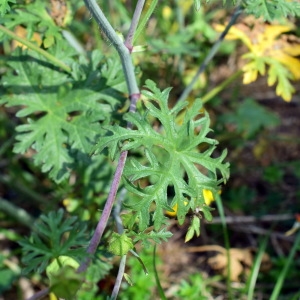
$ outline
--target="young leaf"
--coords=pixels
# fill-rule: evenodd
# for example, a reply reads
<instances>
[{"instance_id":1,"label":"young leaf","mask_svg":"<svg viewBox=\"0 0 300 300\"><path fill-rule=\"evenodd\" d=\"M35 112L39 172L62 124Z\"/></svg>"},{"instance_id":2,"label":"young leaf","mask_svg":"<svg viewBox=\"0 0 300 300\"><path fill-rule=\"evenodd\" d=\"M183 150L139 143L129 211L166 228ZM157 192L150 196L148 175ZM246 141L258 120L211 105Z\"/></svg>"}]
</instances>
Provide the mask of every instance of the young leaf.
<instances>
[{"instance_id":1,"label":"young leaf","mask_svg":"<svg viewBox=\"0 0 300 300\"><path fill-rule=\"evenodd\" d=\"M34 230L30 238L28 238L20 242L20 243L23 248L23 262L26 266L24 272L29 273L34 270L40 273L43 272L51 260L58 258L60 256L66 256L80 260L85 252L84 246L88 243L85 235L86 227L78 221L76 217L70 217L67 219L63 219L63 210L61 209L57 212L51 212L47 215L42 215L37 221L34 226Z\"/></svg>"},{"instance_id":2,"label":"young leaf","mask_svg":"<svg viewBox=\"0 0 300 300\"><path fill-rule=\"evenodd\" d=\"M188 229L185 239L185 242L187 242L191 240L194 236L195 234L197 237L200 236L200 220L198 216L194 216L192 220L191 224Z\"/></svg>"}]
</instances>

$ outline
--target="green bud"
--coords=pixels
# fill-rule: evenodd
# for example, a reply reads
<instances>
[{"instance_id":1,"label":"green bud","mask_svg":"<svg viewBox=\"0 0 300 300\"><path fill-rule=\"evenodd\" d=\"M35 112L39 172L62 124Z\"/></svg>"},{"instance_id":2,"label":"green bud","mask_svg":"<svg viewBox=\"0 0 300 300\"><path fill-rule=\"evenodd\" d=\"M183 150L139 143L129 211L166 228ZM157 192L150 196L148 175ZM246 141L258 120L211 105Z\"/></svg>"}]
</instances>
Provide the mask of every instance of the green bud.
<instances>
[{"instance_id":1,"label":"green bud","mask_svg":"<svg viewBox=\"0 0 300 300\"><path fill-rule=\"evenodd\" d=\"M117 233L113 233L111 238L110 239L108 247L108 251L115 255L122 256L128 253L133 247L134 246L131 239L124 233L121 235Z\"/></svg>"}]
</instances>

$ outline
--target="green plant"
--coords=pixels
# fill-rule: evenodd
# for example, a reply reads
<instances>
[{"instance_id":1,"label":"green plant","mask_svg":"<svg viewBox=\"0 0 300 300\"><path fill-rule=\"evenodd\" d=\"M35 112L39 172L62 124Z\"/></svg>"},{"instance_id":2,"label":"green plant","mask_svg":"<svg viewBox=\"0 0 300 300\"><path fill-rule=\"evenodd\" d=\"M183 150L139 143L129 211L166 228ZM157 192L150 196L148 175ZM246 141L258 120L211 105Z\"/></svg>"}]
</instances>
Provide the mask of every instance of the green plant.
<instances>
[{"instance_id":1,"label":"green plant","mask_svg":"<svg viewBox=\"0 0 300 300\"><path fill-rule=\"evenodd\" d=\"M217 277L209 279L204 278L201 274L193 274L189 276L188 280L183 280L180 284L178 291L176 292L176 296L180 299L197 299L201 300L212 299L210 284L213 282L218 280L218 278Z\"/></svg>"},{"instance_id":2,"label":"green plant","mask_svg":"<svg viewBox=\"0 0 300 300\"><path fill-rule=\"evenodd\" d=\"M124 42L94 0L85 0L85 4L108 41L117 52L108 58L98 50L86 52L74 44L74 37L63 38L67 35L61 26L68 27L67 13L58 16L45 1L17 3L6 1L0 6L0 37L3 45L6 61L1 63L5 69L1 78L3 88L0 93L0 103L10 108L18 107L15 117L19 118L14 153L29 154L37 166L58 184L67 185L66 181L74 176L82 176L95 163L104 180L112 180L111 188L95 189L90 193L101 192L101 203L92 202L91 196L77 201L84 207L88 214L81 214L68 206L68 211L90 220L89 229L91 234L98 205L101 211L100 219L86 250L86 230L77 217L65 216L62 210L40 216L30 237L21 243L24 252L23 261L26 265L25 271L41 273L54 264L58 269L50 276L50 290L55 291L57 295L72 298L74 294L61 294L63 286L74 280L79 290L84 276L89 277L89 266L97 254L99 242L109 243L107 249L114 254L122 256L118 279L112 294L113 300L117 296L124 270L127 252L132 252L138 257L134 247L140 241L144 247L167 240L172 234L165 229L169 219L163 213L177 205L177 217L181 225L190 209L194 215L188 239L200 234L199 219L202 213L208 221L212 218L209 207L204 203L203 190L208 190L217 195L221 185L229 179L229 164L224 162L226 151L216 152L218 142L210 136L210 119L200 99L193 99L189 102L183 101L189 93L185 91L174 105L170 100L171 88L161 89L158 83L148 78L142 84L138 82L139 71L133 66L131 54L134 49L133 42L143 30L159 1L137 1L132 19L122 4L115 4L127 21L132 21ZM273 12L272 1L267 1L272 13L261 9L259 14L268 19L288 14L297 14L297 5L293 2L286 6L283 1L276 1L279 11ZM222 34L218 44L208 55L197 76L202 72L217 50L220 43L240 13L240 8L230 24ZM171 46L168 51L182 59L183 55L191 55L197 47L186 48L181 45L174 50ZM115 215L118 233L114 233L110 215L114 205L124 211ZM78 277L73 275L75 266L64 265L65 256L79 262ZM253 1L241 1L241 7L251 12ZM24 45L10 53L12 39ZM16 34L18 26L25 27L25 36L21 37ZM178 45L178 35L168 40L169 44ZM165 45L157 41L153 43L160 51ZM42 46L37 46L38 41L31 41L34 36L42 41ZM118 191L120 184L126 190L125 195ZM89 292L96 294L95 281ZM78 7L77 3L70 0L69 7ZM200 9L200 1L195 1L195 9ZM109 177L115 167L113 179ZM87 182L93 177L87 174ZM52 10L52 19L47 12ZM144 86L141 93L138 86ZM128 94L130 104L126 99Z\"/></svg>"}]
</instances>

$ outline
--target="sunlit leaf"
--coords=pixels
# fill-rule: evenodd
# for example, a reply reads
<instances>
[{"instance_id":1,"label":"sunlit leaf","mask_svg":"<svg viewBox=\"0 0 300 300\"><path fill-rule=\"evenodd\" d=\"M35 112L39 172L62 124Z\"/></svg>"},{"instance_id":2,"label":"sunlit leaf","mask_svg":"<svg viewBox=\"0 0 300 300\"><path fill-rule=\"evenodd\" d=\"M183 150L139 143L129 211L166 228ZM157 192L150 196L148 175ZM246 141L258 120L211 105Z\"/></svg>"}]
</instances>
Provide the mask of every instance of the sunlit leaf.
<instances>
[{"instance_id":1,"label":"sunlit leaf","mask_svg":"<svg viewBox=\"0 0 300 300\"><path fill-rule=\"evenodd\" d=\"M294 29L294 25L290 24L284 25L268 24L257 21L253 22L252 18L248 17L247 21L233 26L226 37L229 40L240 39L247 47L250 51L242 56L247 62L242 69L244 71L243 80L243 84L249 84L257 79L258 74L265 75L266 67L269 66L268 75L268 82L269 86L273 85L277 82L276 90L276 94L281 97L286 101L290 101L295 90L290 81L295 80L300 78L300 61L299 57L300 51L300 44L298 39L292 35L282 35L283 33L288 32ZM225 27L217 24L216 29L220 31Z\"/></svg>"}]
</instances>

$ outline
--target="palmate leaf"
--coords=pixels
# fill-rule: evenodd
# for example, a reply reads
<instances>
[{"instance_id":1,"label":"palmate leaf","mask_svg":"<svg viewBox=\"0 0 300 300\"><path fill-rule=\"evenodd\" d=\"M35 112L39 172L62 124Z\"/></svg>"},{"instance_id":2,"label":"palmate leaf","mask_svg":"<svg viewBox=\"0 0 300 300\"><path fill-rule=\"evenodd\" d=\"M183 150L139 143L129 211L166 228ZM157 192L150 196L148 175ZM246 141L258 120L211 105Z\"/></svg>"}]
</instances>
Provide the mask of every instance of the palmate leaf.
<instances>
[{"instance_id":1,"label":"palmate leaf","mask_svg":"<svg viewBox=\"0 0 300 300\"><path fill-rule=\"evenodd\" d=\"M34 270L40 273L44 271L50 261L61 256L68 256L80 261L85 254L85 246L87 245L86 226L78 221L77 217L71 217L64 219L62 208L56 212L51 212L47 215L41 215L34 225L33 232L30 237L23 240L20 243L22 247L24 255L22 261L26 266L23 272L28 273Z\"/></svg>"},{"instance_id":2,"label":"palmate leaf","mask_svg":"<svg viewBox=\"0 0 300 300\"><path fill-rule=\"evenodd\" d=\"M47 63L35 53L24 51L17 49L11 57L8 64L15 72L9 72L1 79L5 90L0 98L0 104L5 103L8 107L19 105L20 109L16 115L24 120L25 124L18 125L16 129L18 133L14 149L15 153L25 153L30 147L36 151L33 157L36 164L41 165L43 172L49 172L50 177L59 182L69 175L69 170L77 159L82 159L89 154L96 138L102 133L101 123L109 120L112 111L118 102L124 99L121 93L125 86L120 64L116 61L111 61L106 64L99 65L102 56L99 52L95 52L91 55L89 64L86 60L80 64L73 60L74 70L73 74L76 80ZM58 45L59 50L63 48Z\"/></svg>"},{"instance_id":3,"label":"palmate leaf","mask_svg":"<svg viewBox=\"0 0 300 300\"><path fill-rule=\"evenodd\" d=\"M268 21L272 21L282 17L293 16L300 16L300 5L299 1L295 0L290 1L284 0L245 0L245 9L246 13L251 14L258 18L262 16L264 20Z\"/></svg>"},{"instance_id":4,"label":"palmate leaf","mask_svg":"<svg viewBox=\"0 0 300 300\"><path fill-rule=\"evenodd\" d=\"M289 70L282 64L276 60L271 58L268 58L268 62L270 66L268 73L268 85L271 86L278 82L276 88L276 94L280 96L286 101L290 101L292 97L292 95L295 91L295 89L291 83L290 84L290 79L293 79L293 76Z\"/></svg>"},{"instance_id":5,"label":"palmate leaf","mask_svg":"<svg viewBox=\"0 0 300 300\"><path fill-rule=\"evenodd\" d=\"M136 211L139 221L140 230L144 230L152 220L157 231L165 223L164 210L170 210L175 204L179 205L177 215L180 223L183 223L186 214L190 208L194 210L205 210L204 206L203 189L207 189L215 193L219 189L218 185L227 180L229 176L228 163L223 163L227 151L217 158L212 157L217 141L206 136L210 132L208 113L201 113L202 105L201 100L196 100L191 107L187 108L187 103L179 102L171 110L168 106L168 99L170 88L160 92L153 81L147 80L143 95L147 98L144 103L146 109L145 113L127 113L124 118L134 125L136 129L131 130L123 128L117 125L105 127L113 134L99 141L99 151L108 146L113 160L119 151L135 149L141 147L144 151L148 163L135 159L130 159L124 170L125 178L124 182L127 189L135 195L127 201L126 205ZM177 125L176 118L183 109L187 109L183 124ZM150 121L154 116L162 126L156 131ZM156 203L152 219L150 213L153 202ZM142 189L142 184L146 180L150 183ZM173 189L174 193L170 194L169 189Z\"/></svg>"},{"instance_id":6,"label":"palmate leaf","mask_svg":"<svg viewBox=\"0 0 300 300\"><path fill-rule=\"evenodd\" d=\"M250 50L241 57L248 60L242 69L244 73L243 78L243 83L248 84L255 81L259 74L264 76L267 70L269 87L277 83L276 90L276 94L280 96L286 101L290 101L295 90L290 80L296 80L300 78L300 61L298 57L300 53L300 46L296 43L292 41L297 39L292 34L287 35L282 34L293 30L294 26L290 24L283 25L279 24L269 24L256 20L252 17L247 20L246 24L237 24L231 28L226 38L231 40L240 39ZM224 26L217 25L217 30L221 30ZM255 39L251 39L250 36L255 36Z\"/></svg>"}]
</instances>

